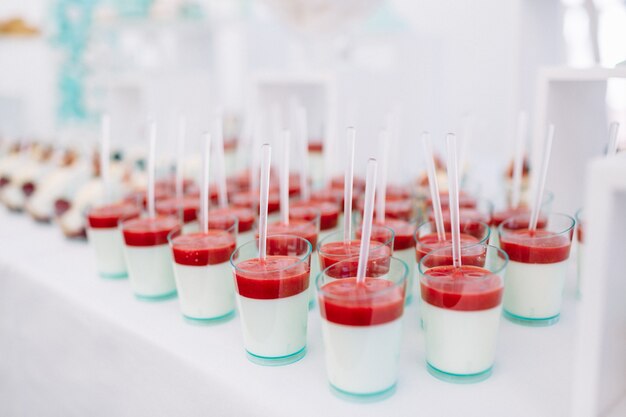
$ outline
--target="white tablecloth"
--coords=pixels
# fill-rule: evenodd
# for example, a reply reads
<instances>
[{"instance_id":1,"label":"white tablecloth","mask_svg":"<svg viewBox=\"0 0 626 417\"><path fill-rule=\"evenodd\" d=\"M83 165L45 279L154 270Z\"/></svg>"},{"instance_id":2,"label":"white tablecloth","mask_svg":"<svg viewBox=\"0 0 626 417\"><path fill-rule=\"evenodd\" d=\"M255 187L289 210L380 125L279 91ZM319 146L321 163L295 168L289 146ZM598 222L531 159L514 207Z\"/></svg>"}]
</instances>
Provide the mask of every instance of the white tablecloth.
<instances>
[{"instance_id":1,"label":"white tablecloth","mask_svg":"<svg viewBox=\"0 0 626 417\"><path fill-rule=\"evenodd\" d=\"M423 334L419 328L416 305L406 311L398 390L393 397L378 403L357 404L338 399L329 391L326 380L318 309L311 311L309 319L308 353L302 361L288 366L272 368L252 364L245 358L238 318L215 326L195 326L182 321L176 299L155 303L141 302L135 299L126 280L105 280L96 275L91 251L87 243L66 241L55 226L35 224L26 217L0 211L0 416L135 416L297 416L456 416L556 417L568 415L572 354L576 303L569 291L566 296L561 322L551 328L527 328L502 320L497 359L492 378L484 382L472 385L457 385L439 381L429 375L424 367Z\"/></svg>"}]
</instances>

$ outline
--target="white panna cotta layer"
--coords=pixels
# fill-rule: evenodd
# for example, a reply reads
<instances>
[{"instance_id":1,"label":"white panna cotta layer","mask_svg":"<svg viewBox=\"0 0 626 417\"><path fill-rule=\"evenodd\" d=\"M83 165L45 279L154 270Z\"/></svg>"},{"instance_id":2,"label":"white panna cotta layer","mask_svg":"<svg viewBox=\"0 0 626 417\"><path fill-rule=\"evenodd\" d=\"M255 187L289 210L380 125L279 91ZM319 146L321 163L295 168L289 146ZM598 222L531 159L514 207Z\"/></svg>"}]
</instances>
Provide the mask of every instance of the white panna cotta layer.
<instances>
[{"instance_id":1,"label":"white panna cotta layer","mask_svg":"<svg viewBox=\"0 0 626 417\"><path fill-rule=\"evenodd\" d=\"M390 322L382 324L369 326L354 326L339 324L322 319L322 330L325 352L327 372L330 384L339 389L354 394L374 394L388 389L396 383L398 372L399 353L402 334L402 317Z\"/></svg>"},{"instance_id":2,"label":"white panna cotta layer","mask_svg":"<svg viewBox=\"0 0 626 417\"><path fill-rule=\"evenodd\" d=\"M473 375L486 371L492 367L495 357L496 341L501 313L501 306L485 310L465 311L446 309L434 306L422 300L421 309L425 337L426 357L428 363L437 370L456 375Z\"/></svg>"},{"instance_id":3,"label":"white panna cotta layer","mask_svg":"<svg viewBox=\"0 0 626 417\"><path fill-rule=\"evenodd\" d=\"M320 268L318 251L315 249L311 254L310 264L309 287L308 291L309 293L309 300L311 304L315 302L317 292L315 286L315 280L320 272Z\"/></svg>"},{"instance_id":4,"label":"white panna cotta layer","mask_svg":"<svg viewBox=\"0 0 626 417\"><path fill-rule=\"evenodd\" d=\"M581 289L582 283L582 274L584 266L585 250L585 244L581 242L578 242L577 255L577 284L576 286L577 290L577 294L580 296L582 293Z\"/></svg>"},{"instance_id":5,"label":"white panna cotta layer","mask_svg":"<svg viewBox=\"0 0 626 417\"><path fill-rule=\"evenodd\" d=\"M232 267L228 261L217 265L196 266L184 265L174 263L174 271L180 306L182 314L189 318L202 320L219 318L230 314L234 309L234 284L232 276Z\"/></svg>"},{"instance_id":6,"label":"white panna cotta layer","mask_svg":"<svg viewBox=\"0 0 626 417\"><path fill-rule=\"evenodd\" d=\"M303 349L306 345L307 322L309 299L309 291L304 291L298 294L288 297L272 299L254 299L242 296L238 294L236 298L241 321L245 349L253 355L268 358L278 358L294 354Z\"/></svg>"},{"instance_id":7,"label":"white panna cotta layer","mask_svg":"<svg viewBox=\"0 0 626 417\"><path fill-rule=\"evenodd\" d=\"M153 246L132 246L124 245L124 252L128 270L129 279L133 290L136 295L147 298L164 296L175 292L176 288L172 264L173 264L171 250L168 244L164 244Z\"/></svg>"},{"instance_id":8,"label":"white panna cotta layer","mask_svg":"<svg viewBox=\"0 0 626 417\"><path fill-rule=\"evenodd\" d=\"M87 228L88 239L95 252L96 267L99 274L105 277L121 277L127 275L127 268L123 250L124 246L124 242L122 232L116 227L114 228Z\"/></svg>"},{"instance_id":9,"label":"white panna cotta layer","mask_svg":"<svg viewBox=\"0 0 626 417\"><path fill-rule=\"evenodd\" d=\"M507 266L505 277L504 308L508 313L522 318L537 319L543 319L555 317L560 313L563 291L567 270L567 260L549 264L533 264L510 261Z\"/></svg>"},{"instance_id":10,"label":"white panna cotta layer","mask_svg":"<svg viewBox=\"0 0 626 417\"><path fill-rule=\"evenodd\" d=\"M393 256L400 259L406 263L408 270L406 285L406 300L410 301L415 293L415 271L418 270L414 268L415 262L415 247L410 247L402 250L394 250Z\"/></svg>"}]
</instances>

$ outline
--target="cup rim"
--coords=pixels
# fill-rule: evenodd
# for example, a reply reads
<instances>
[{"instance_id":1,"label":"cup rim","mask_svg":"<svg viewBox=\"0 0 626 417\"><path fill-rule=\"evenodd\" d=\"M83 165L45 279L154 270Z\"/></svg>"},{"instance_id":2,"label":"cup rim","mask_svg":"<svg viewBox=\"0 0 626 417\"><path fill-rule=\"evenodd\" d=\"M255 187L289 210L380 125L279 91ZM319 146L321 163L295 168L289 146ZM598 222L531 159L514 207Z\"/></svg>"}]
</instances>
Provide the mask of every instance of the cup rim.
<instances>
[{"instance_id":1,"label":"cup rim","mask_svg":"<svg viewBox=\"0 0 626 417\"><path fill-rule=\"evenodd\" d=\"M288 270L308 261L312 253L312 245L308 240L299 236L288 234L274 234L267 236L272 238L279 237L287 237L291 239L297 239L305 242L307 248L306 253L302 255L298 255L299 261L286 267L273 270L270 272L278 272ZM236 248L230 256L230 263L234 270L252 274L259 274L255 271L250 271L240 268L235 262L238 257L238 255L244 247L249 247L249 245L256 245L259 239L260 238L255 238ZM249 259L256 259L254 258L246 258Z\"/></svg>"},{"instance_id":2,"label":"cup rim","mask_svg":"<svg viewBox=\"0 0 626 417\"><path fill-rule=\"evenodd\" d=\"M370 243L375 242L380 245L376 245L375 248L386 246L390 246L393 254L393 244L395 237L395 232L390 227L373 223L372 227L380 227L388 229L391 233L391 237L384 242L384 243L370 239ZM323 243L331 243L327 240L334 236L342 237L343 233L343 230L339 230L327 235L317 243L316 248L319 254L326 253L321 250ZM353 235L351 240L362 240L356 238L356 229L352 229L352 235ZM338 239L334 242L339 242L343 241L343 239ZM373 248L370 244L370 252Z\"/></svg>"},{"instance_id":3,"label":"cup rim","mask_svg":"<svg viewBox=\"0 0 626 417\"><path fill-rule=\"evenodd\" d=\"M199 222L197 221L192 222L182 225L179 224L176 228L169 232L167 238L169 244L173 247L173 240L180 235L184 235L199 234L203 235L205 234L202 230L187 233L183 233L183 226ZM209 228L209 232L212 231L220 231L232 234L236 242L239 221L237 216L231 215L226 215L223 217L231 217L234 221L232 225L226 229L221 229Z\"/></svg>"},{"instance_id":4,"label":"cup rim","mask_svg":"<svg viewBox=\"0 0 626 417\"><path fill-rule=\"evenodd\" d=\"M463 252L463 249L467 249L472 248L476 246L481 246L488 250L491 248L496 250L498 257L504 259L504 263L496 270L492 270L485 267L481 268L486 269L491 273L495 275L501 275L506 268L510 260L509 256L505 251L500 248L493 245L486 244L482 243L477 243L479 244L475 244L461 247L461 252ZM420 280L430 268L424 270L424 260L430 257L437 255L437 252L449 251L451 249L447 247L432 251L422 257L418 265L418 269L420 276ZM443 265L437 265L440 266L445 266Z\"/></svg>"},{"instance_id":5,"label":"cup rim","mask_svg":"<svg viewBox=\"0 0 626 417\"><path fill-rule=\"evenodd\" d=\"M391 233L391 237L384 242L386 243L380 243L385 246L391 245L391 249L393 250L393 243L396 237L396 232L394 232L392 228L383 224L377 224L376 222L372 222L372 231L374 227L381 227L385 229L388 229ZM352 233L354 235L354 239L356 240L360 240L362 239L357 239L356 234L357 230L361 229L359 224L354 224L355 227L353 228ZM341 232L334 232L337 233L343 233L343 231L339 231ZM370 236L370 241L372 241L371 238Z\"/></svg>"},{"instance_id":6,"label":"cup rim","mask_svg":"<svg viewBox=\"0 0 626 417\"><path fill-rule=\"evenodd\" d=\"M153 217L149 216L150 215L137 217L118 222L118 228L123 232L127 224L134 221L141 220L146 220L153 219L151 220L160 219L174 219L177 223L176 228L181 226L179 219L175 216L167 215L161 215L157 214Z\"/></svg>"},{"instance_id":7,"label":"cup rim","mask_svg":"<svg viewBox=\"0 0 626 417\"><path fill-rule=\"evenodd\" d=\"M474 242L469 244L461 245L463 247L471 246L477 244L487 244L491 236L491 228L488 224L484 222L478 221L477 224L480 224L485 227L486 231L486 236L482 239L477 242ZM413 238L416 249L418 244L420 243L417 236L419 229L427 224L433 224L433 230L437 230L436 229L435 221L426 220L417 226L416 230L413 234ZM450 233L449 231L445 233ZM429 245L424 245L427 247ZM435 233L437 232L432 232ZM444 248L439 248L442 249ZM440 249L435 249L438 250Z\"/></svg>"},{"instance_id":8,"label":"cup rim","mask_svg":"<svg viewBox=\"0 0 626 417\"><path fill-rule=\"evenodd\" d=\"M408 279L409 270L406 262L401 259L392 256L390 259L390 270L391 268L391 263L400 264L402 277L399 280L395 281L383 278L374 278L377 279L383 279L391 282L394 284L386 288L381 291L362 297L362 299L369 299L378 297L392 291L401 285L405 285ZM354 297L346 297L334 294L330 294L324 290L320 283L325 275L325 272L331 268L338 267L339 264L343 263L352 262L350 263L358 262L359 256L355 256L340 261L326 268L318 273L315 280L315 285L319 296L322 297L334 299L340 299L344 300L348 298L354 299ZM346 278L337 278L336 281L341 280Z\"/></svg>"},{"instance_id":9,"label":"cup rim","mask_svg":"<svg viewBox=\"0 0 626 417\"><path fill-rule=\"evenodd\" d=\"M581 207L575 212L574 217L576 223L581 224L584 222L584 207Z\"/></svg>"},{"instance_id":10,"label":"cup rim","mask_svg":"<svg viewBox=\"0 0 626 417\"><path fill-rule=\"evenodd\" d=\"M538 240L545 239L553 238L555 236L567 234L571 232L574 228L576 224L576 220L571 216L567 214L561 213L555 213L546 213L545 215L548 219L556 217L565 220L569 225L562 230L558 231L554 231L549 234L550 235L534 237L533 238ZM516 215L505 220L498 226L498 233L499 237L506 236L507 234L511 234L516 230L524 230L528 228L514 229L513 230L507 229L505 230L504 226L509 222L513 220L517 220L526 218L529 214L522 214L520 215Z\"/></svg>"},{"instance_id":11,"label":"cup rim","mask_svg":"<svg viewBox=\"0 0 626 417\"><path fill-rule=\"evenodd\" d=\"M321 212L318 211L315 216L315 218L309 221L301 220L297 220L298 222L302 221L303 223L301 225L297 226L296 230L298 230L312 224L316 230L316 235L319 236L320 228ZM255 237L258 235L258 230L259 222L255 221L254 227ZM280 219L270 222L268 220L268 227L273 224L282 223L282 219ZM268 236L284 235L288 235L290 233L270 233L268 230Z\"/></svg>"}]
</instances>

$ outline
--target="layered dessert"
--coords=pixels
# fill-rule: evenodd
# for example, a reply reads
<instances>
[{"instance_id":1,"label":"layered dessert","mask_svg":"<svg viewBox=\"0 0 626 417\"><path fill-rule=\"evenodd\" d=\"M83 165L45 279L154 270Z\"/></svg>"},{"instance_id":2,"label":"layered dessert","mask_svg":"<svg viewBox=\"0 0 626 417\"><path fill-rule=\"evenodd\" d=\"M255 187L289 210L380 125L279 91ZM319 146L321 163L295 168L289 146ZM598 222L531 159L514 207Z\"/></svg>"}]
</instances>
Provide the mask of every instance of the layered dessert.
<instances>
[{"instance_id":1,"label":"layered dessert","mask_svg":"<svg viewBox=\"0 0 626 417\"><path fill-rule=\"evenodd\" d=\"M267 236L280 235L291 235L300 237L307 240L311 244L312 252L310 257L311 273L310 275L312 280L319 272L318 267L319 263L318 258L317 247L319 228L319 213L313 221L299 220L290 221L288 225L279 221L268 224ZM314 299L314 292L311 285L310 295L312 303Z\"/></svg>"},{"instance_id":2,"label":"layered dessert","mask_svg":"<svg viewBox=\"0 0 626 417\"><path fill-rule=\"evenodd\" d=\"M308 201L298 201L290 204L290 210L289 214L290 220L297 220L310 222L315 220L319 216L320 231L319 236L320 240L333 233L338 231L338 226L340 218L340 209L338 205L330 202Z\"/></svg>"},{"instance_id":3,"label":"layered dessert","mask_svg":"<svg viewBox=\"0 0 626 417\"><path fill-rule=\"evenodd\" d=\"M211 209L209 213L209 219L217 217L232 216L236 217L238 221L237 240L237 246L240 246L254 239L254 230L253 230L256 219L255 213L251 209L243 208L229 207L227 208L221 208Z\"/></svg>"},{"instance_id":4,"label":"layered dessert","mask_svg":"<svg viewBox=\"0 0 626 417\"><path fill-rule=\"evenodd\" d=\"M249 246L257 246L257 241L250 242L237 250L230 261L234 267L238 309L240 314L245 348L249 359L256 363L267 365L280 365L292 363L300 359L305 355L306 347L307 319L309 304L309 261L310 245L302 239L286 236L268 237L268 255L265 259L255 258L245 258L241 253ZM269 255L271 253L295 253L289 249L291 240L307 244L307 252L303 255Z\"/></svg>"},{"instance_id":5,"label":"layered dessert","mask_svg":"<svg viewBox=\"0 0 626 417\"><path fill-rule=\"evenodd\" d=\"M332 273L337 273L338 275L331 277L336 279L348 277L356 275L361 240L355 240L347 241L331 239L329 242L321 241L318 249L319 255L320 270L325 271L331 266L339 262L343 262L344 267L340 270L331 270ZM383 244L378 241L372 240L370 243L370 249L367 268L370 276L377 278L385 275L388 273L392 254L392 250L390 246ZM342 237L337 235L336 238Z\"/></svg>"},{"instance_id":6,"label":"layered dessert","mask_svg":"<svg viewBox=\"0 0 626 417\"><path fill-rule=\"evenodd\" d=\"M410 222L398 219L386 218L384 225L376 224L373 229L372 239L385 244L386 236L382 229L375 226L385 226L393 231L393 255L402 260L407 264L408 270L406 289L407 304L411 302L414 293L415 277L414 261L415 257L414 246L414 235L416 228L415 222ZM360 237L360 232L357 232L357 236Z\"/></svg>"},{"instance_id":7,"label":"layered dessert","mask_svg":"<svg viewBox=\"0 0 626 417\"><path fill-rule=\"evenodd\" d=\"M398 259L391 259L391 266L385 279L376 273L372 274L368 263L363 281L359 282L355 277L354 257L334 264L325 270L317 279L327 373L331 389L342 396L365 399L379 399L390 395L395 389L398 373L398 362L402 337L402 316L404 312L405 289L407 270L406 265Z\"/></svg>"},{"instance_id":8,"label":"layered dessert","mask_svg":"<svg viewBox=\"0 0 626 417\"><path fill-rule=\"evenodd\" d=\"M134 205L127 203L116 204L97 207L91 210L87 214L87 233L89 241L95 252L96 267L98 272L102 277L111 278L121 278L127 276L127 268L123 253L124 243L122 234L119 228L119 223L131 219L140 217L140 209Z\"/></svg>"},{"instance_id":9,"label":"layered dessert","mask_svg":"<svg viewBox=\"0 0 626 417\"><path fill-rule=\"evenodd\" d=\"M368 277L361 283L357 283L356 278L352 277L328 282L318 288L327 373L330 385L336 392L361 397L379 396L393 391L397 380L400 345L402 337L402 318L404 307L404 281L400 284L385 279Z\"/></svg>"},{"instance_id":10,"label":"layered dessert","mask_svg":"<svg viewBox=\"0 0 626 417\"><path fill-rule=\"evenodd\" d=\"M232 196L232 205L237 208L246 208L258 212L259 196L258 190L251 190L253 191L248 191L236 193ZM268 213L272 214L280 212L280 197L278 192L271 190L268 199Z\"/></svg>"},{"instance_id":11,"label":"layered dessert","mask_svg":"<svg viewBox=\"0 0 626 417\"><path fill-rule=\"evenodd\" d=\"M385 219L394 219L407 221L411 221L415 216L415 209L413 201L409 199L402 199L396 200L387 198L385 204ZM359 198L356 205L356 209L362 216L364 205L364 198ZM374 218L376 215L376 209L374 209Z\"/></svg>"},{"instance_id":12,"label":"layered dessert","mask_svg":"<svg viewBox=\"0 0 626 417\"><path fill-rule=\"evenodd\" d=\"M166 216L177 217L183 225L183 234L192 231L191 224L197 220L197 213L200 207L200 202L198 198L188 197L184 197L181 199L174 197L169 197L156 201L155 206L157 214L161 216Z\"/></svg>"},{"instance_id":13,"label":"layered dessert","mask_svg":"<svg viewBox=\"0 0 626 417\"><path fill-rule=\"evenodd\" d=\"M181 311L185 318L194 322L214 321L230 317L234 314L234 288L230 258L236 247L236 239L233 231L215 230L209 230L208 233L199 233L185 234L173 233L170 238L170 242L174 263L174 273Z\"/></svg>"},{"instance_id":14,"label":"layered dessert","mask_svg":"<svg viewBox=\"0 0 626 417\"><path fill-rule=\"evenodd\" d=\"M460 227L462 232L473 236L480 240L483 238L485 232L484 225L491 223L491 211L474 209L460 208L459 213ZM450 211L445 208L442 212L445 231L448 233L451 231L451 224ZM434 223L434 215L431 211L429 215L429 221Z\"/></svg>"},{"instance_id":15,"label":"layered dessert","mask_svg":"<svg viewBox=\"0 0 626 417\"><path fill-rule=\"evenodd\" d=\"M420 282L422 302L423 326L425 339L426 357L429 372L438 378L451 381L475 382L486 378L490 375L495 358L496 340L501 313L503 291L504 287L501 277L481 267L468 265L464 265L460 268L443 265L424 270Z\"/></svg>"},{"instance_id":16,"label":"layered dessert","mask_svg":"<svg viewBox=\"0 0 626 417\"><path fill-rule=\"evenodd\" d=\"M137 298L144 300L159 300L176 295L176 288L173 269L172 253L168 243L168 234L181 226L176 217L156 217L129 220L121 224L124 241L124 252L131 286Z\"/></svg>"},{"instance_id":17,"label":"layered dessert","mask_svg":"<svg viewBox=\"0 0 626 417\"><path fill-rule=\"evenodd\" d=\"M518 218L509 219L499 226L500 246L508 255L510 259L505 278L506 288L504 300L505 315L513 321L525 324L542 326L554 324L559 320L562 297L567 271L567 261L569 257L574 220L564 215L550 215L546 229L529 230L526 222L524 228L520 228ZM561 230L554 230L551 223L562 226Z\"/></svg>"}]
</instances>

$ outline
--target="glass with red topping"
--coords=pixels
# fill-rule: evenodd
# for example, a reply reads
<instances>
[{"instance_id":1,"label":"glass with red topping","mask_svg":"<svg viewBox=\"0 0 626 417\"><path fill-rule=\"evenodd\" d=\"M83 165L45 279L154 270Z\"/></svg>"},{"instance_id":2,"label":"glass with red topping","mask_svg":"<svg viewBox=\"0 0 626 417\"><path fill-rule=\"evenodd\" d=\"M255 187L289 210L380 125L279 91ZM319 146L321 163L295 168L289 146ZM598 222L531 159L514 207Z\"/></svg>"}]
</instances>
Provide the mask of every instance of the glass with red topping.
<instances>
[{"instance_id":1,"label":"glass with red topping","mask_svg":"<svg viewBox=\"0 0 626 417\"><path fill-rule=\"evenodd\" d=\"M525 205L521 204L516 208L509 207L501 210L495 210L491 217L491 223L490 225L492 229L491 238L491 244L495 246L499 246L499 238L497 228L501 223L510 218L520 215L530 215L530 208ZM552 192L545 190L542 200L541 213L547 213L551 212L551 206L554 199L554 195ZM545 216L540 216L537 228L545 228L546 219Z\"/></svg>"},{"instance_id":2,"label":"glass with red topping","mask_svg":"<svg viewBox=\"0 0 626 417\"><path fill-rule=\"evenodd\" d=\"M182 226L176 217L162 216L151 218L140 218L123 221L120 226L124 237L124 254L126 261L130 283L136 297L141 300L154 301L169 298L176 295L176 290L172 262L172 254L168 244L168 236L171 231Z\"/></svg>"},{"instance_id":3,"label":"glass with red topping","mask_svg":"<svg viewBox=\"0 0 626 417\"><path fill-rule=\"evenodd\" d=\"M311 245L307 239L292 235L273 235L267 237L267 255L265 259L260 259L257 238L236 249L230 259L234 270L237 302L243 334L244 344L248 359L255 363L263 365L285 365L295 362L304 357L306 350L307 321L309 302L309 284Z\"/></svg>"},{"instance_id":4,"label":"glass with red topping","mask_svg":"<svg viewBox=\"0 0 626 417\"><path fill-rule=\"evenodd\" d=\"M226 208L221 208L211 209L209 213L209 219L213 218L216 216L220 217L227 216L234 216L238 219L237 242L237 246L241 246L245 243L254 239L254 227L256 219L255 212L249 208L228 207Z\"/></svg>"},{"instance_id":5,"label":"glass with red topping","mask_svg":"<svg viewBox=\"0 0 626 417\"><path fill-rule=\"evenodd\" d=\"M140 216L140 210L136 205L128 203L115 204L97 207L92 209L87 212L87 233L88 239L95 252L96 268L100 276L107 278L122 278L127 276L127 268L123 252L123 237L118 226L120 221L136 218Z\"/></svg>"},{"instance_id":6,"label":"glass with red topping","mask_svg":"<svg viewBox=\"0 0 626 417\"><path fill-rule=\"evenodd\" d=\"M346 274L347 271L356 272L354 265L355 258L333 264L318 275L316 282L319 299L327 374L331 390L340 396L355 399L372 400L385 398L395 391L398 373L398 364L402 334L402 317L404 312L405 290L408 268L402 260L395 258L390 258L390 266L385 276L380 276L369 262L364 282L358 283L354 274ZM337 276L344 276L336 280Z\"/></svg>"},{"instance_id":7,"label":"glass with red topping","mask_svg":"<svg viewBox=\"0 0 626 417\"><path fill-rule=\"evenodd\" d=\"M474 208L460 208L459 214L460 216L460 225L461 229L464 233L472 235L480 240L484 234L483 225L481 224L490 224L493 211L493 205L490 201L483 199L478 199ZM442 212L445 230L449 233L451 229L450 212L448 208L443 208ZM429 221L434 221L434 215L431 209L428 217Z\"/></svg>"},{"instance_id":8,"label":"glass with red topping","mask_svg":"<svg viewBox=\"0 0 626 417\"><path fill-rule=\"evenodd\" d=\"M313 280L319 271L318 267L319 263L318 259L317 246L320 223L320 213L318 212L312 220L290 220L288 224L277 221L268 224L267 236L276 235L293 235L301 237L305 239L311 244L312 250L310 257L311 274L310 277L311 281L310 290L310 302L312 308L315 297L313 285Z\"/></svg>"},{"instance_id":9,"label":"glass with red topping","mask_svg":"<svg viewBox=\"0 0 626 417\"><path fill-rule=\"evenodd\" d=\"M320 240L329 235L337 231L339 223L341 210L338 204L329 202L314 201L299 201L290 203L290 207L289 216L291 220L313 221L318 215L320 219L320 231L319 236Z\"/></svg>"},{"instance_id":10,"label":"glass with red topping","mask_svg":"<svg viewBox=\"0 0 626 417\"><path fill-rule=\"evenodd\" d=\"M529 215L516 216L505 221L499 226L500 247L508 254L510 261L506 275L506 290L504 298L504 313L507 318L517 323L533 326L547 326L556 323L559 318L563 292L567 271L567 262L569 257L575 222L572 217L564 214L548 214L545 227L534 231L528 229Z\"/></svg>"},{"instance_id":11,"label":"glass with red topping","mask_svg":"<svg viewBox=\"0 0 626 417\"><path fill-rule=\"evenodd\" d=\"M428 221L419 225L414 235L416 271L418 269L417 266L422 258L432 251L451 246L451 234L448 230L445 235L445 239L440 241L437 234L435 221ZM488 244L491 234L490 227L485 223L480 222L477 224L466 224L461 226L461 246L467 246L474 245L479 243L484 244ZM473 263L471 258L467 258L467 253L466 258L462 261L468 263Z\"/></svg>"},{"instance_id":12,"label":"glass with red topping","mask_svg":"<svg viewBox=\"0 0 626 417\"><path fill-rule=\"evenodd\" d=\"M250 191L241 192L233 194L232 199L231 199L233 207L240 208L245 208L253 210L257 214L259 210L259 190L252 190ZM278 191L274 190L271 190L268 198L268 213L274 216L270 216L270 219L278 214L280 207L280 199Z\"/></svg>"},{"instance_id":13,"label":"glass with red topping","mask_svg":"<svg viewBox=\"0 0 626 417\"><path fill-rule=\"evenodd\" d=\"M507 253L491 245L479 244L460 248L462 258L474 258L476 264L464 264L459 268L453 266L451 247L435 250L423 257L419 263L422 319L424 332L427 368L432 375L445 381L465 383L482 381L490 376L495 358L496 342L501 313L504 288L503 279L508 261Z\"/></svg>"},{"instance_id":14,"label":"glass with red topping","mask_svg":"<svg viewBox=\"0 0 626 417\"><path fill-rule=\"evenodd\" d=\"M385 204L385 218L410 221L416 217L416 208L413 199L393 199L387 198ZM358 200L356 206L356 212L362 217L364 205L364 194ZM374 209L374 218L376 215L376 209Z\"/></svg>"},{"instance_id":15,"label":"glass with red topping","mask_svg":"<svg viewBox=\"0 0 626 417\"><path fill-rule=\"evenodd\" d=\"M373 224L372 240L376 240L383 243L387 240L387 235L384 228L388 228L393 231L393 255L406 263L409 269L407 280L407 304L411 303L414 291L415 279L414 259L415 257L414 250L414 234L417 227L417 219L409 221L391 218L386 218L384 224L376 223ZM361 235L361 224L358 223L356 233L358 239Z\"/></svg>"},{"instance_id":16,"label":"glass with red topping","mask_svg":"<svg viewBox=\"0 0 626 417\"><path fill-rule=\"evenodd\" d=\"M178 228L171 232L168 239L172 251L174 272L179 299L181 311L185 319L194 323L206 323L224 320L234 316L234 287L230 262L230 258L236 247L237 218L229 215L219 229L209 228L207 233L199 232L184 234Z\"/></svg>"},{"instance_id":17,"label":"glass with red topping","mask_svg":"<svg viewBox=\"0 0 626 417\"><path fill-rule=\"evenodd\" d=\"M183 232L190 232L194 226L192 225L197 219L197 213L199 209L200 203L199 199L195 197L184 197L181 199L174 197L168 198L156 201L155 206L157 214L163 216L169 216L178 217L183 225Z\"/></svg>"},{"instance_id":18,"label":"glass with red topping","mask_svg":"<svg viewBox=\"0 0 626 417\"><path fill-rule=\"evenodd\" d=\"M584 260L585 242L584 244L585 235L585 231L584 212L582 208L576 212L575 217L576 222L577 252L577 282L576 284L577 294L580 298L581 292L581 283Z\"/></svg>"},{"instance_id":19,"label":"glass with red topping","mask_svg":"<svg viewBox=\"0 0 626 417\"><path fill-rule=\"evenodd\" d=\"M354 276L356 272L361 241L360 239L352 239L348 241L344 241L343 232L337 232L326 237L318 243L318 250L320 269L322 271L327 270L333 264L351 259L351 262L344 262L344 268L342 275L329 278L343 278L346 276ZM390 260L393 253L394 235L392 229L382 226L373 226L373 231L370 243L370 249L368 261L368 266L371 275L375 273L377 277L385 275L389 271ZM332 272L338 272L338 269L333 269Z\"/></svg>"}]
</instances>

